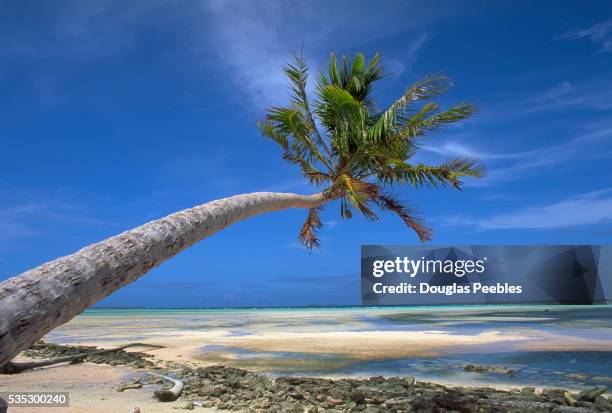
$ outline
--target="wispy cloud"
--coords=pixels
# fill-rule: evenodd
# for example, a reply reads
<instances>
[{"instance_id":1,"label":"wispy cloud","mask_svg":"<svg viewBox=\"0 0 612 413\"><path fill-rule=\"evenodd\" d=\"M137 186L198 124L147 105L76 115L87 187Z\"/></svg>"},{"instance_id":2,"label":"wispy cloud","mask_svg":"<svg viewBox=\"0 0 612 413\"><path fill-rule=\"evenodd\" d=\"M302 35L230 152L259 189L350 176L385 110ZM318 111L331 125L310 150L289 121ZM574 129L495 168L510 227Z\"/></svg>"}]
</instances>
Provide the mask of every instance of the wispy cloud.
<instances>
[{"instance_id":1,"label":"wispy cloud","mask_svg":"<svg viewBox=\"0 0 612 413\"><path fill-rule=\"evenodd\" d=\"M608 148L593 150L612 139L612 125L605 124L594 130L588 130L573 138L556 145L541 147L525 151L492 152L484 150L458 142L447 142L440 145L424 145L422 150L444 157L470 156L481 159L487 166L487 174L484 179L467 181L466 185L477 186L487 186L502 182L520 179L537 174L541 174L550 169L545 167L557 165L570 160L574 162L582 159L603 158L612 157L612 151Z\"/></svg>"},{"instance_id":2,"label":"wispy cloud","mask_svg":"<svg viewBox=\"0 0 612 413\"><path fill-rule=\"evenodd\" d=\"M612 188L579 195L551 204L524 208L511 212L482 217L457 217L447 220L447 224L451 226L466 226L484 230L507 229L545 229L571 227L612 223Z\"/></svg>"},{"instance_id":3,"label":"wispy cloud","mask_svg":"<svg viewBox=\"0 0 612 413\"><path fill-rule=\"evenodd\" d=\"M114 223L101 219L95 218L89 209L83 205L82 201L76 200L76 196L63 193L50 193L46 191L5 191L0 200L0 251L12 248L19 242L39 236L43 236L50 227L58 226L64 229L71 228L105 228Z\"/></svg>"},{"instance_id":4,"label":"wispy cloud","mask_svg":"<svg viewBox=\"0 0 612 413\"><path fill-rule=\"evenodd\" d=\"M612 92L607 88L601 88L601 82L592 79L589 83L574 84L566 80L564 80L537 94L531 99L525 102L521 102L518 109L512 112L518 115L525 115L536 114L544 112L555 112L571 110L592 111L607 111L612 110Z\"/></svg>"},{"instance_id":5,"label":"wispy cloud","mask_svg":"<svg viewBox=\"0 0 612 413\"><path fill-rule=\"evenodd\" d=\"M205 11L211 18L207 33L212 41L209 45L216 51L215 55L237 88L237 95L244 97L259 110L267 106L286 102L287 95L286 82L280 69L288 62L290 52L299 52L303 43L303 52L311 68L318 68L330 50L341 53L366 46L375 40L407 31L414 31L414 40L405 45L403 49L385 56L389 71L399 75L413 64L417 53L426 42L428 37L425 27L437 14L427 10L416 1L411 2L411 19L404 19L401 12L394 13L399 4L391 3L386 8L374 3L334 2L315 1L307 4L295 3L249 1L205 2ZM354 24L368 15L368 25Z\"/></svg>"},{"instance_id":6,"label":"wispy cloud","mask_svg":"<svg viewBox=\"0 0 612 413\"><path fill-rule=\"evenodd\" d=\"M555 38L558 40L568 40L589 39L594 43L600 45L602 51L612 52L612 18L595 24L587 28L578 30L573 30Z\"/></svg>"},{"instance_id":7,"label":"wispy cloud","mask_svg":"<svg viewBox=\"0 0 612 413\"><path fill-rule=\"evenodd\" d=\"M165 26L159 23L159 18L171 14L171 10L163 7L163 3L157 0L142 2L127 3L116 0L94 0L86 2L67 2L60 4L32 2L26 0L10 4L4 3L2 16L6 19L17 23L0 28L0 42L3 46L0 50L0 57L3 61L1 75L15 70L23 80L22 87L27 87L42 103L54 103L62 98L75 75L89 69L94 65L104 62L130 51L146 37L142 34L148 29Z\"/></svg>"},{"instance_id":8,"label":"wispy cloud","mask_svg":"<svg viewBox=\"0 0 612 413\"><path fill-rule=\"evenodd\" d=\"M570 82L566 80L564 80L551 88L543 92L536 96L533 100L536 102L543 102L558 101L564 96L574 90L574 88Z\"/></svg>"},{"instance_id":9,"label":"wispy cloud","mask_svg":"<svg viewBox=\"0 0 612 413\"><path fill-rule=\"evenodd\" d=\"M452 13L457 9L451 1L436 8L426 7L426 1L416 0L399 3L387 0L376 3L343 0L331 2L316 0L305 3L280 1L185 1L165 2L157 0L127 4L117 0L94 0L86 2L73 2L59 6L40 7L17 4L3 12L18 19L26 6L31 23L0 32L0 41L7 45L0 50L0 57L15 57L14 62L28 62L30 86L40 95L49 99L60 96L64 85L74 73L86 70L91 65L137 50L153 38L163 38L152 64L159 62L176 65L178 61L182 70L197 79L202 71L215 70L217 79L226 79L232 83L233 95L237 101L247 101L249 108L260 109L286 101L287 92L281 69L289 59L289 52L299 52L303 43L304 53L312 68L318 68L331 50L342 53L368 48L377 40L408 32L413 34L413 40L391 50L383 50L390 71L398 75L409 69L428 38L427 29L432 22Z\"/></svg>"}]
</instances>

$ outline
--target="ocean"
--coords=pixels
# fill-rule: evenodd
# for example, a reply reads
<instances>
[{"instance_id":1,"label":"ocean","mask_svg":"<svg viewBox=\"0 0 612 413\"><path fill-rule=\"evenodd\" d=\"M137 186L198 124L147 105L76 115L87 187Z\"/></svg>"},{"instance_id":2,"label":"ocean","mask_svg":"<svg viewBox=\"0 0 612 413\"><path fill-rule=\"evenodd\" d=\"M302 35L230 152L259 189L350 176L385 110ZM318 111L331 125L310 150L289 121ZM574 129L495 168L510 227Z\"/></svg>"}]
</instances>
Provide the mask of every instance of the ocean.
<instances>
[{"instance_id":1,"label":"ocean","mask_svg":"<svg viewBox=\"0 0 612 413\"><path fill-rule=\"evenodd\" d=\"M178 353L196 362L228 365L260 371L273 376L282 375L337 377L356 376L414 376L418 379L453 384L581 388L589 386L612 384L612 305L575 306L528 305L497 306L384 307L380 308L361 307L166 309L123 308L119 309L95 308L86 311L74 320L49 334L47 341L69 344L115 345L123 342L142 341L166 343ZM470 369L469 365L485 366L488 371Z\"/></svg>"}]
</instances>

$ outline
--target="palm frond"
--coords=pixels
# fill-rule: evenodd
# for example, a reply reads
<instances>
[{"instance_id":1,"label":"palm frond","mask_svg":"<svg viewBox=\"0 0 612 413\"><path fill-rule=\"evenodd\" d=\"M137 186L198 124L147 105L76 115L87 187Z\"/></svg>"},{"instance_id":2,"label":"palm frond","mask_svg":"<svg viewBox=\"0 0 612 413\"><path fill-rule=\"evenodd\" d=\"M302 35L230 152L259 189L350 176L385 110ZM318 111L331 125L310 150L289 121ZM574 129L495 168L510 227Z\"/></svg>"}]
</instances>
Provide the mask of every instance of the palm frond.
<instances>
[{"instance_id":1,"label":"palm frond","mask_svg":"<svg viewBox=\"0 0 612 413\"><path fill-rule=\"evenodd\" d=\"M378 195L378 203L381 208L391 211L400 217L405 224L416 232L422 243L431 240L431 229L420 222L420 218L416 215L414 211L411 211L399 201L390 195Z\"/></svg>"},{"instance_id":2,"label":"palm frond","mask_svg":"<svg viewBox=\"0 0 612 413\"><path fill-rule=\"evenodd\" d=\"M288 146L288 139L286 134L281 132L276 128L272 122L268 121L257 121L257 127L261 130L262 135L269 138L280 145L283 149L287 150Z\"/></svg>"},{"instance_id":3,"label":"palm frond","mask_svg":"<svg viewBox=\"0 0 612 413\"><path fill-rule=\"evenodd\" d=\"M264 121L257 123L261 133L283 147L283 158L299 167L307 182L322 189L328 198L339 200L341 216L348 220L356 211L368 219L377 219L374 206L397 214L406 225L414 230L422 241L430 240L431 230L421 223L416 213L405 206L393 196L383 193L384 187L448 187L461 189L463 178L484 176L484 168L478 160L467 157L451 159L439 165L414 164L410 160L418 149L418 137L451 123L464 120L477 111L472 103L460 103L443 110L432 99L448 91L452 83L444 74L433 74L407 88L403 95L383 111L379 111L372 95L373 86L384 74L378 53L368 60L361 52L351 58L344 56L339 60L332 52L326 68L317 73L314 90L315 96L311 108L307 91L308 67L302 55L293 55L293 61L285 66L284 72L288 80L290 99L288 106L270 108ZM322 227L317 209L311 209L299 235L300 243L312 249L319 246L317 231Z\"/></svg>"},{"instance_id":4,"label":"palm frond","mask_svg":"<svg viewBox=\"0 0 612 413\"><path fill-rule=\"evenodd\" d=\"M326 183L332 183L333 179L330 175L320 171L313 171L311 172L307 172L304 174L309 183L316 185L320 185Z\"/></svg>"},{"instance_id":5,"label":"palm frond","mask_svg":"<svg viewBox=\"0 0 612 413\"><path fill-rule=\"evenodd\" d=\"M435 74L429 76L414 84L397 100L386 110L378 115L375 123L368 129L368 138L374 142L382 139L393 131L398 125L397 121L408 108L410 104L418 101L435 97L446 92L452 83L444 74Z\"/></svg>"},{"instance_id":6,"label":"palm frond","mask_svg":"<svg viewBox=\"0 0 612 413\"><path fill-rule=\"evenodd\" d=\"M276 130L286 135L290 135L296 138L301 139L308 136L310 131L307 123L302 112L296 107L287 108L283 107L273 107L268 110L268 114L266 118Z\"/></svg>"},{"instance_id":7,"label":"palm frond","mask_svg":"<svg viewBox=\"0 0 612 413\"><path fill-rule=\"evenodd\" d=\"M484 168L478 159L466 157L461 157L449 160L438 166L432 166L420 164L414 165L399 161L390 161L386 167L380 167L380 172L379 179L387 184L410 184L415 187L430 186L428 187L451 186L460 189L462 183L460 178L469 177L482 177L484 174Z\"/></svg>"},{"instance_id":8,"label":"palm frond","mask_svg":"<svg viewBox=\"0 0 612 413\"><path fill-rule=\"evenodd\" d=\"M455 188L460 189L462 184L461 178L467 177L480 178L485 175L486 169L480 160L468 156L464 156L449 160L447 160L441 167L449 170L450 180Z\"/></svg>"},{"instance_id":9,"label":"palm frond","mask_svg":"<svg viewBox=\"0 0 612 413\"><path fill-rule=\"evenodd\" d=\"M320 207L316 208L311 208L304 223L301 228L298 238L299 243L307 248L311 250L320 248L320 242L318 236L318 232L323 226L319 216Z\"/></svg>"},{"instance_id":10,"label":"palm frond","mask_svg":"<svg viewBox=\"0 0 612 413\"><path fill-rule=\"evenodd\" d=\"M474 104L467 102L462 102L446 110L427 117L423 115L422 111L412 116L406 123L406 129L409 135L413 137L422 135L426 132L449 123L457 122L465 119L476 113L477 109ZM431 103L422 108L424 109L428 107L431 109L438 105Z\"/></svg>"},{"instance_id":11,"label":"palm frond","mask_svg":"<svg viewBox=\"0 0 612 413\"><path fill-rule=\"evenodd\" d=\"M363 132L365 129L366 109L362 102L357 101L349 92L336 85L328 85L319 90L319 100L315 110L321 121L331 136L331 145L333 149L343 154L348 154L350 151L351 144L359 146L363 145Z\"/></svg>"},{"instance_id":12,"label":"palm frond","mask_svg":"<svg viewBox=\"0 0 612 413\"><path fill-rule=\"evenodd\" d=\"M333 169L331 162L321 151L320 146L313 142L311 137L313 133L312 125L302 109L295 107L288 108L282 107L273 107L268 110L266 118L266 122L262 123L260 129L264 135L270 137L282 145L286 151L289 146L295 154L311 163L315 160L325 166L330 173Z\"/></svg>"},{"instance_id":13,"label":"palm frond","mask_svg":"<svg viewBox=\"0 0 612 413\"><path fill-rule=\"evenodd\" d=\"M378 218L374 211L369 207L368 202L375 200L378 196L380 192L380 186L378 185L354 179L347 175L343 175L342 177L344 184L344 188L345 198L350 205L364 215L367 219L374 220Z\"/></svg>"},{"instance_id":14,"label":"palm frond","mask_svg":"<svg viewBox=\"0 0 612 413\"><path fill-rule=\"evenodd\" d=\"M294 63L285 65L284 71L289 80L290 85L290 89L292 93L292 100L295 106L300 107L303 111L312 136L312 140L325 152L328 157L332 156L331 152L325 141L319 131L310 107L306 90L308 75L308 67L305 60L302 55L293 54Z\"/></svg>"}]
</instances>

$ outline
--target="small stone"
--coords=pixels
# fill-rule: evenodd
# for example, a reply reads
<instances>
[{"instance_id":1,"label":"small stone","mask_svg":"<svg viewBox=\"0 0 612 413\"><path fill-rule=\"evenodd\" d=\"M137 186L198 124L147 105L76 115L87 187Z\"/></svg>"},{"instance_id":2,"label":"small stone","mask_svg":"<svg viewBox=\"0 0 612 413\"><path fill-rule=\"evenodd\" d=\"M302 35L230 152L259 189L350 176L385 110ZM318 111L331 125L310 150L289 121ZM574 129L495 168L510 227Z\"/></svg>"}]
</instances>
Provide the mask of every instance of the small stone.
<instances>
[{"instance_id":1,"label":"small stone","mask_svg":"<svg viewBox=\"0 0 612 413\"><path fill-rule=\"evenodd\" d=\"M567 377L572 378L583 381L587 379L589 377L585 374L581 373L570 373L566 375Z\"/></svg>"},{"instance_id":2,"label":"small stone","mask_svg":"<svg viewBox=\"0 0 612 413\"><path fill-rule=\"evenodd\" d=\"M129 384L124 384L117 388L117 392L122 392L126 390L133 389L138 389L142 388L142 384L138 383L131 383Z\"/></svg>"},{"instance_id":3,"label":"small stone","mask_svg":"<svg viewBox=\"0 0 612 413\"><path fill-rule=\"evenodd\" d=\"M612 383L612 377L600 376L595 376L591 378L594 380L594 381L606 383Z\"/></svg>"},{"instance_id":4,"label":"small stone","mask_svg":"<svg viewBox=\"0 0 612 413\"><path fill-rule=\"evenodd\" d=\"M604 408L612 412L612 404L609 400L602 396L597 396L595 399L594 403L596 406Z\"/></svg>"},{"instance_id":5,"label":"small stone","mask_svg":"<svg viewBox=\"0 0 612 413\"><path fill-rule=\"evenodd\" d=\"M365 398L364 394L361 391L357 390L353 390L350 394L349 399L354 402L359 404L363 402Z\"/></svg>"},{"instance_id":6,"label":"small stone","mask_svg":"<svg viewBox=\"0 0 612 413\"><path fill-rule=\"evenodd\" d=\"M415 383L415 377L411 376L408 376L403 379L403 383L408 386L413 386Z\"/></svg>"},{"instance_id":7,"label":"small stone","mask_svg":"<svg viewBox=\"0 0 612 413\"><path fill-rule=\"evenodd\" d=\"M468 364L464 366L464 370L470 372L483 373L487 373L504 374L510 376L514 376L514 370L509 369L504 367L494 366L478 365Z\"/></svg>"},{"instance_id":8,"label":"small stone","mask_svg":"<svg viewBox=\"0 0 612 413\"><path fill-rule=\"evenodd\" d=\"M565 404L566 402L564 395L565 391L566 390L554 388L544 388L542 391L542 395L546 400L560 404Z\"/></svg>"},{"instance_id":9,"label":"small stone","mask_svg":"<svg viewBox=\"0 0 612 413\"><path fill-rule=\"evenodd\" d=\"M344 404L344 401L340 399L329 396L325 399L330 403L335 405L339 405Z\"/></svg>"},{"instance_id":10,"label":"small stone","mask_svg":"<svg viewBox=\"0 0 612 413\"><path fill-rule=\"evenodd\" d=\"M592 389L583 391L578 394L576 398L579 402L580 401L594 402L597 397L602 395L607 392L607 388L605 387L597 387Z\"/></svg>"},{"instance_id":11,"label":"small stone","mask_svg":"<svg viewBox=\"0 0 612 413\"><path fill-rule=\"evenodd\" d=\"M564 394L564 398L566 402L569 406L573 406L577 405L577 401L573 396L571 393L566 391Z\"/></svg>"},{"instance_id":12,"label":"small stone","mask_svg":"<svg viewBox=\"0 0 612 413\"><path fill-rule=\"evenodd\" d=\"M590 408L588 408L577 406L571 406L559 405L561 406L556 406L552 411L551 413L592 413L595 411Z\"/></svg>"},{"instance_id":13,"label":"small stone","mask_svg":"<svg viewBox=\"0 0 612 413\"><path fill-rule=\"evenodd\" d=\"M400 397L391 399L385 401L385 407L392 410L410 410L412 407L412 401L414 401L410 398L404 397Z\"/></svg>"}]
</instances>

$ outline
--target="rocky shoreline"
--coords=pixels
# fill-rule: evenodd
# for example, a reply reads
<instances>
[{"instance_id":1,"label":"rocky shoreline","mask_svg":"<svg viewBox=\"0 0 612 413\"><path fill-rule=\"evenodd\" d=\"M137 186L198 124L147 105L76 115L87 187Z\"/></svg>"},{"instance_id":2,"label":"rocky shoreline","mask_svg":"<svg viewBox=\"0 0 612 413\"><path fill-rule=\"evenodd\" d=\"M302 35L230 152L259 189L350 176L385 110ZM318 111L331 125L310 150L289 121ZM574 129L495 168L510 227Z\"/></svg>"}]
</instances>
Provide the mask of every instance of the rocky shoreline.
<instances>
[{"instance_id":1,"label":"rocky shoreline","mask_svg":"<svg viewBox=\"0 0 612 413\"><path fill-rule=\"evenodd\" d=\"M160 363L147 353L119 351L88 357L86 361L134 368L143 372L128 382L119 384L117 391L137 391L145 386L155 385L159 387L163 380L147 374L147 370L174 377L181 380L185 385L181 399L185 401L184 409L192 410L201 407L211 407L232 411L285 413L297 412L322 413L359 412L374 413L397 412L460 412L569 413L612 412L612 400L604 396L607 390L604 386L575 393L562 389L544 389L541 393L529 387L507 391L490 388L472 387L451 387L438 384L418 381L413 377L372 377L368 379L343 378L334 380L321 378L291 377L270 378L263 375L236 368L222 366L194 367L179 363ZM34 358L49 358L75 354L96 349L92 347L58 345L39 342L23 355ZM468 369L479 369L487 367L473 366Z\"/></svg>"}]
</instances>

